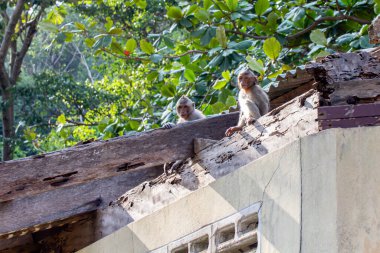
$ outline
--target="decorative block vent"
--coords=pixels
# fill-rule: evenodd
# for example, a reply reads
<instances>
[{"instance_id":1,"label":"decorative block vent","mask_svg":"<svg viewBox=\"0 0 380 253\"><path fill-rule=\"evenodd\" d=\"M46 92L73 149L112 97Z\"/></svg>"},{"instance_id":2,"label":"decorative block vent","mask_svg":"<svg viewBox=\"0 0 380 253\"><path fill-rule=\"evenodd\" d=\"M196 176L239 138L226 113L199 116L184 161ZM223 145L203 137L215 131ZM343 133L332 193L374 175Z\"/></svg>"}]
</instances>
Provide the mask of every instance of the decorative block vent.
<instances>
[{"instance_id":1,"label":"decorative block vent","mask_svg":"<svg viewBox=\"0 0 380 253\"><path fill-rule=\"evenodd\" d=\"M258 213L260 202L253 205L211 224L209 224L194 232L151 252L154 253L232 253L240 253L257 252L258 244L258 239L257 232L259 224L259 217Z\"/></svg>"}]
</instances>

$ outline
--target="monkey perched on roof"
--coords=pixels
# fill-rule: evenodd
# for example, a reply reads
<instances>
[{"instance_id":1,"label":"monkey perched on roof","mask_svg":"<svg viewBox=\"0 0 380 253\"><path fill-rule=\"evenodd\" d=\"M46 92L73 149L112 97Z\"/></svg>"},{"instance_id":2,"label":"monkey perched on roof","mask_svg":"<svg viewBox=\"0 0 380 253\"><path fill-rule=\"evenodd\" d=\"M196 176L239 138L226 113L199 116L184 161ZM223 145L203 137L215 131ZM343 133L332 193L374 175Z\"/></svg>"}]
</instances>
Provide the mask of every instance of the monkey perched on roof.
<instances>
[{"instance_id":1,"label":"monkey perched on roof","mask_svg":"<svg viewBox=\"0 0 380 253\"><path fill-rule=\"evenodd\" d=\"M182 96L177 102L176 107L176 111L179 118L177 122L177 124L181 124L182 123L200 119L206 118L204 114L202 112L195 108L195 104L191 99L186 96ZM175 124L171 123L166 123L163 127L167 128L171 128L175 126Z\"/></svg>"},{"instance_id":2,"label":"monkey perched on roof","mask_svg":"<svg viewBox=\"0 0 380 253\"><path fill-rule=\"evenodd\" d=\"M200 111L195 108L195 104L191 99L186 96L182 96L177 102L176 107L176 111L179 118L177 122L177 124L179 124L195 120L206 118L206 116ZM166 174L170 173L174 170L176 170L180 167L183 162L182 160L176 160L169 170L166 168L170 165L167 162L164 166L164 173ZM176 125L173 123L167 123L162 127L169 129L174 127Z\"/></svg>"},{"instance_id":3,"label":"monkey perched on roof","mask_svg":"<svg viewBox=\"0 0 380 253\"><path fill-rule=\"evenodd\" d=\"M241 131L244 126L254 123L258 118L265 114L269 111L269 100L268 96L264 90L258 85L258 80L254 73L248 69L240 72L238 76L238 85L240 90L239 93L238 101L240 108L240 113L238 125L233 127L228 128L226 132L226 136L231 136L234 132Z\"/></svg>"}]
</instances>

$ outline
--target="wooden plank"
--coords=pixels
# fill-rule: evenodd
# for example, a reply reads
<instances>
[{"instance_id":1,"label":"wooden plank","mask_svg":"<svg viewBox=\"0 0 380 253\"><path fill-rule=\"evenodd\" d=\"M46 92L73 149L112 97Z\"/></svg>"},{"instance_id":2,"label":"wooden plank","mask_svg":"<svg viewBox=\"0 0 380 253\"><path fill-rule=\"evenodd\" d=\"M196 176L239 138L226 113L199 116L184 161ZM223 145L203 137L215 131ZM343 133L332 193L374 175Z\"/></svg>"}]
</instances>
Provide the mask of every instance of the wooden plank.
<instances>
[{"instance_id":1,"label":"wooden plank","mask_svg":"<svg viewBox=\"0 0 380 253\"><path fill-rule=\"evenodd\" d=\"M356 102L360 103L361 100L366 100L371 99L375 102L379 96L380 98L380 79L376 79L356 80L344 81L330 84L325 88L332 91L329 95L331 105L344 105L350 103L356 103Z\"/></svg>"},{"instance_id":2,"label":"wooden plank","mask_svg":"<svg viewBox=\"0 0 380 253\"><path fill-rule=\"evenodd\" d=\"M162 167L147 168L131 171L128 173L123 173L112 177L89 181L83 184L78 184L70 187L60 188L23 198L16 199L8 202L0 203L0 238L7 238L42 230L54 226L62 220L77 215L106 207L110 203L129 190L141 183L148 180L152 180L163 173L163 168Z\"/></svg>"},{"instance_id":3,"label":"wooden plank","mask_svg":"<svg viewBox=\"0 0 380 253\"><path fill-rule=\"evenodd\" d=\"M377 117L368 117L356 118L342 119L322 120L319 121L319 129L322 130L333 128L350 128L354 127L371 126L376 126L380 125L380 116L375 116Z\"/></svg>"},{"instance_id":4,"label":"wooden plank","mask_svg":"<svg viewBox=\"0 0 380 253\"><path fill-rule=\"evenodd\" d=\"M377 104L365 104L351 105L333 106L319 107L318 110L318 120L335 119L356 118L361 117L380 116L380 103L375 103Z\"/></svg>"},{"instance_id":5,"label":"wooden plank","mask_svg":"<svg viewBox=\"0 0 380 253\"><path fill-rule=\"evenodd\" d=\"M6 162L0 164L0 202L8 201L13 199L32 195L59 188L71 186L93 180L112 176L173 161L187 158L193 155L193 138L219 139L223 137L226 129L231 126L235 125L238 119L238 113L232 113L213 117L202 120L182 124L172 129L159 129L141 133L131 136L124 136L105 141L99 141L39 156Z\"/></svg>"},{"instance_id":6,"label":"wooden plank","mask_svg":"<svg viewBox=\"0 0 380 253\"><path fill-rule=\"evenodd\" d=\"M271 109L277 108L279 106L308 91L313 88L313 85L314 81L311 81L311 82L304 84L303 85L296 88L270 101L271 107Z\"/></svg>"}]
</instances>

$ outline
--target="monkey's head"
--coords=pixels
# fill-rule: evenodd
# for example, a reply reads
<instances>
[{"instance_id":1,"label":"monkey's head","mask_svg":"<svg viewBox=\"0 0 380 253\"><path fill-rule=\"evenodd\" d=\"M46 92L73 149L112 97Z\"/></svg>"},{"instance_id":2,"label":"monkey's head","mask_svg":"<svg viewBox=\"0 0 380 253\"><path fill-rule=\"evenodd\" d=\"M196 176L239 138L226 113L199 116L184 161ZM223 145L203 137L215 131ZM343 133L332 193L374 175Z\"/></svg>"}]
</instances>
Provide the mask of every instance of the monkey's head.
<instances>
[{"instance_id":1,"label":"monkey's head","mask_svg":"<svg viewBox=\"0 0 380 253\"><path fill-rule=\"evenodd\" d=\"M240 89L248 90L252 86L257 84L258 80L256 76L251 70L247 69L240 72L238 76L238 84Z\"/></svg>"},{"instance_id":2,"label":"monkey's head","mask_svg":"<svg viewBox=\"0 0 380 253\"><path fill-rule=\"evenodd\" d=\"M176 106L177 114L180 117L186 120L188 119L194 110L194 106L195 106L194 102L187 97L186 96L182 96L178 101Z\"/></svg>"}]
</instances>

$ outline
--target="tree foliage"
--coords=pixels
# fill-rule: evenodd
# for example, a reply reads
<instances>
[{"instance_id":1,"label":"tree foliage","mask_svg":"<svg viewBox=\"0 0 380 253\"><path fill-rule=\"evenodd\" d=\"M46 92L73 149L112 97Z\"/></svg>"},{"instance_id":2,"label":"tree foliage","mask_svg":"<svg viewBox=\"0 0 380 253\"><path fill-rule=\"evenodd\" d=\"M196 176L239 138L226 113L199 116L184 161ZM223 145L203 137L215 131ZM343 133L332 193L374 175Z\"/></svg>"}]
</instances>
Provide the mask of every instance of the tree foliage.
<instances>
[{"instance_id":1,"label":"tree foliage","mask_svg":"<svg viewBox=\"0 0 380 253\"><path fill-rule=\"evenodd\" d=\"M21 139L25 143L33 144L34 151L43 152L71 145L92 138L107 138L159 127L163 123L175 120L174 107L176 100L184 94L193 98L199 108L207 115L219 113L236 104L236 76L240 69L248 67L257 73L263 86L267 87L274 84L277 76L310 60L337 52L346 52L370 47L367 33L368 25L380 10L377 1L342 0L334 1L311 1L259 0L255 1L221 0L185 1L103 0L97 1L85 0L52 5L38 28L53 36L48 48L80 48L82 62L86 59L87 74L56 77L52 71L33 78L37 93L44 92L55 98L46 102L43 97L31 96L27 99L51 104L45 106L46 110L37 109L31 113L33 120L28 121L25 114L19 114ZM47 129L36 125L49 122ZM29 62L36 60L31 57Z\"/></svg>"}]
</instances>

